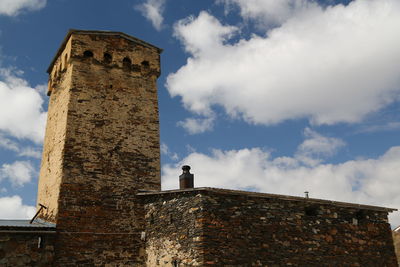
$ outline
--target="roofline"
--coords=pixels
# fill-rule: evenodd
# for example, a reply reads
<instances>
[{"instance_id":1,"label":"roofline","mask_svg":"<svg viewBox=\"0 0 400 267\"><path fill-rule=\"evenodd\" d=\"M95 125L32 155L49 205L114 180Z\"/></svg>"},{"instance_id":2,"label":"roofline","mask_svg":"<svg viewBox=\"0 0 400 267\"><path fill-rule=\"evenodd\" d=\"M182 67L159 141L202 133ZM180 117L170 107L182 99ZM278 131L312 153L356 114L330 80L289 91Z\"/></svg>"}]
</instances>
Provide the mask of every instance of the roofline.
<instances>
[{"instance_id":1,"label":"roofline","mask_svg":"<svg viewBox=\"0 0 400 267\"><path fill-rule=\"evenodd\" d=\"M31 230L21 230L11 229L9 230L0 230L0 233L22 233L26 234L30 233L35 234L56 234L56 230L55 232L54 229L52 229L47 231L42 229L40 230L35 230L37 229Z\"/></svg>"},{"instance_id":2,"label":"roofline","mask_svg":"<svg viewBox=\"0 0 400 267\"><path fill-rule=\"evenodd\" d=\"M393 231L396 232L400 230L400 225L395 228L394 229Z\"/></svg>"},{"instance_id":3,"label":"roofline","mask_svg":"<svg viewBox=\"0 0 400 267\"><path fill-rule=\"evenodd\" d=\"M173 190L159 191L143 191L137 194L139 196L164 195L169 194L189 192L203 191L207 191L222 194L239 195L243 195L255 197L266 198L273 198L285 200L299 201L306 202L324 204L329 204L342 207L357 208L362 209L391 212L396 211L398 209L377 206L360 204L344 202L328 200L313 198L309 198L294 196L276 194L255 192L236 190L225 189L217 188L203 187L198 188L180 189Z\"/></svg>"},{"instance_id":4,"label":"roofline","mask_svg":"<svg viewBox=\"0 0 400 267\"><path fill-rule=\"evenodd\" d=\"M70 37L73 33L82 34L91 34L102 35L119 36L126 39L142 45L146 47L153 48L157 49L160 54L164 50L160 48L142 40L122 32L111 31L97 30L87 30L69 29L68 33L67 34L64 38L61 45L57 51L55 56L53 58L47 70L47 73L51 74L50 73L54 64L64 49Z\"/></svg>"},{"instance_id":5,"label":"roofline","mask_svg":"<svg viewBox=\"0 0 400 267\"><path fill-rule=\"evenodd\" d=\"M8 231L6 232L15 231L26 231L30 232L35 231L54 231L56 228L56 224L54 223L47 222L38 218L37 217L33 223L31 223L30 220L22 219L0 219L0 232L3 231Z\"/></svg>"}]
</instances>

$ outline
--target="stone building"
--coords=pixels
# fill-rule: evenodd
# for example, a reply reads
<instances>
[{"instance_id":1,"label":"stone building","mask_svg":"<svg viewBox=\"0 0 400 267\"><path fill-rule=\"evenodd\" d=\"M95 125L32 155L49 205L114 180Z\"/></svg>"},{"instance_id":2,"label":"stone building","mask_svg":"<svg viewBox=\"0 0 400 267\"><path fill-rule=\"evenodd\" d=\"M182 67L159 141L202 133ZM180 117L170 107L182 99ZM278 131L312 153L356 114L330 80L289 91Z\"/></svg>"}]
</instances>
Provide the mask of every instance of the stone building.
<instances>
[{"instance_id":1,"label":"stone building","mask_svg":"<svg viewBox=\"0 0 400 267\"><path fill-rule=\"evenodd\" d=\"M395 250L397 257L398 262L400 263L400 226L399 226L393 230L393 237Z\"/></svg>"},{"instance_id":2,"label":"stone building","mask_svg":"<svg viewBox=\"0 0 400 267\"><path fill-rule=\"evenodd\" d=\"M38 190L37 215L30 221L0 221L0 266L381 266L398 267L387 215L395 209L308 198L211 188L193 188L193 177L186 166L181 177L181 189L161 191L160 180L159 124L156 81L160 73L160 49L134 37L118 32L70 30L50 65L48 94L50 98L46 131Z\"/></svg>"}]
</instances>

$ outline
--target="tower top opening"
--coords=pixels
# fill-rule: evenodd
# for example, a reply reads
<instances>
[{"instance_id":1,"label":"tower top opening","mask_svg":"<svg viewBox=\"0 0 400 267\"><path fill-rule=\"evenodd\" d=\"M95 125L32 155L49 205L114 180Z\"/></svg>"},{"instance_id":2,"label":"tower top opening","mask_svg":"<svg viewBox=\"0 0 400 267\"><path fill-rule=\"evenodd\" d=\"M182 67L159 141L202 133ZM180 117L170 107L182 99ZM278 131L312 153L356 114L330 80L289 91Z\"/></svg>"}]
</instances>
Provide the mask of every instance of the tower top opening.
<instances>
[{"instance_id":1,"label":"tower top opening","mask_svg":"<svg viewBox=\"0 0 400 267\"><path fill-rule=\"evenodd\" d=\"M71 35L76 34L92 35L113 36L119 36L117 37L123 38L134 43L142 45L146 47L155 49L159 52L157 53L162 53L163 50L160 48L142 40L122 32L111 31L97 30L86 30L70 29L62 42L62 43L53 59L50 64L46 72L50 74L55 63L63 51Z\"/></svg>"}]
</instances>

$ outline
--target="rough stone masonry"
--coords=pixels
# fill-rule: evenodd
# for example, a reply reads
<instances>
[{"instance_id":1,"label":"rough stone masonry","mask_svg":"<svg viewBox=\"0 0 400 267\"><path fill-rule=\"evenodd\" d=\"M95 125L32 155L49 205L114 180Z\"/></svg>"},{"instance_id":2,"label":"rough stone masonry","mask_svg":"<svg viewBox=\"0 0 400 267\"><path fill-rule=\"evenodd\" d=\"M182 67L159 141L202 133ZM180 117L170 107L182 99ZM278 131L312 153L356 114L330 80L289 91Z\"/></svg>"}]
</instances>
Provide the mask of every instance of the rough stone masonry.
<instances>
[{"instance_id":1,"label":"rough stone masonry","mask_svg":"<svg viewBox=\"0 0 400 267\"><path fill-rule=\"evenodd\" d=\"M158 109L156 81L160 73L160 49L123 33L92 31L80 31L72 30L67 36L48 71L50 75L49 88L50 99L44 149L39 182L38 202L48 207L38 218L56 223L58 235L55 260L57 265L101 265L107 263L118 265L141 266L145 256L139 235L143 228L143 210L136 199L137 189L160 190L160 165Z\"/></svg>"},{"instance_id":2,"label":"rough stone masonry","mask_svg":"<svg viewBox=\"0 0 400 267\"><path fill-rule=\"evenodd\" d=\"M314 199L210 188L184 188L179 190L161 191L158 106L156 82L160 72L160 49L139 39L120 32L70 30L61 45L49 67L49 110L38 189L37 216L30 221L0 220L0 266L244 266L376 266L398 267L387 215L394 209ZM193 177L186 166L182 178ZM182 185L193 186L193 181L183 181Z\"/></svg>"},{"instance_id":3,"label":"rough stone masonry","mask_svg":"<svg viewBox=\"0 0 400 267\"><path fill-rule=\"evenodd\" d=\"M316 199L211 188L194 188L192 189L140 193L145 205L147 266L173 266L176 262L183 266L356 266L397 266L390 227L387 221L387 214L391 209Z\"/></svg>"}]
</instances>

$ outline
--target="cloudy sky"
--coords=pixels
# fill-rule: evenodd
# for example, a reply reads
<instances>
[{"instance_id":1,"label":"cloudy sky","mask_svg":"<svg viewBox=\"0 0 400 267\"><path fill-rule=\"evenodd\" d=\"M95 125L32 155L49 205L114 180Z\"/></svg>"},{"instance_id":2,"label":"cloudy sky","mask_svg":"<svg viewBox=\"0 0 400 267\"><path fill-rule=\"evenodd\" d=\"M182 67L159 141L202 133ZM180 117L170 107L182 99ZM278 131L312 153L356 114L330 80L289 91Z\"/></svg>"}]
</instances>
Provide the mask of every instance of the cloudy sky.
<instances>
[{"instance_id":1,"label":"cloudy sky","mask_svg":"<svg viewBox=\"0 0 400 267\"><path fill-rule=\"evenodd\" d=\"M195 175L195 185L304 196L304 191L309 191L311 197L400 208L400 0L326 0L322 1L300 0L92 0L0 0L0 218L29 218L35 213L36 194L48 99L46 95L47 75L45 71L69 28L121 31L147 41L164 49L162 56L162 74L158 81L161 130L162 174L162 189L177 188L181 165L190 164ZM400 225L400 212L390 215L391 226Z\"/></svg>"}]
</instances>

